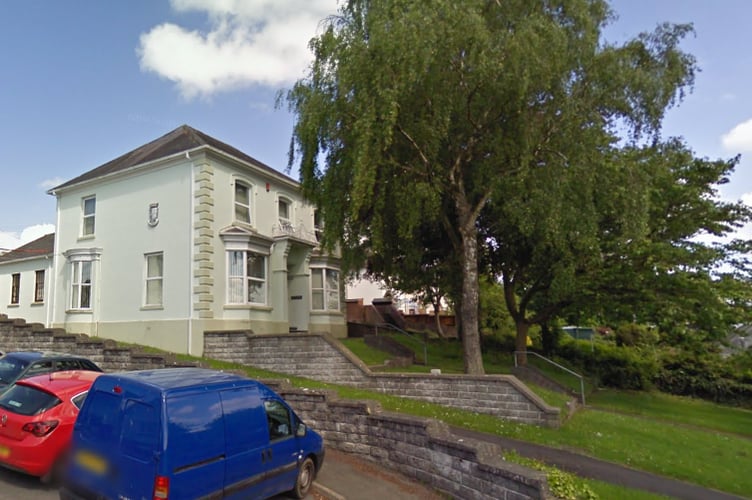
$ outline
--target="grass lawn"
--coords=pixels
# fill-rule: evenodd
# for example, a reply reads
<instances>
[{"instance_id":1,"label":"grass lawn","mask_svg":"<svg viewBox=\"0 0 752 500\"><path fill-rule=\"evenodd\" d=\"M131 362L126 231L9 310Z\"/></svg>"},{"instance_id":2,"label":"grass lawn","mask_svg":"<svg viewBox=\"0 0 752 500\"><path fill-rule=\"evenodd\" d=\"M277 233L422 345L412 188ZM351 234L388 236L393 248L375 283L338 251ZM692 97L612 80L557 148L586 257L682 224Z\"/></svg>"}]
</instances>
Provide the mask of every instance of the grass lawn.
<instances>
[{"instance_id":1,"label":"grass lawn","mask_svg":"<svg viewBox=\"0 0 752 500\"><path fill-rule=\"evenodd\" d=\"M383 395L374 395L348 388L339 391L343 397L377 399L385 409L436 418L450 424L548 445L578 450L592 456L712 488L744 496L752 491L752 411L717 405L708 402L658 393L599 390L588 394L588 406L563 423L559 430L513 423L484 415L479 415L416 401L410 401ZM439 368L446 373L462 372L461 350L458 342L431 342L429 346L429 366L416 369L420 371ZM503 356L486 356L485 363L488 373L508 373L512 360L504 362ZM563 409L567 398L535 386L530 387L549 403ZM594 490L607 490L611 485L599 485L595 482ZM604 491L598 495L606 499L613 496Z\"/></svg>"}]
</instances>

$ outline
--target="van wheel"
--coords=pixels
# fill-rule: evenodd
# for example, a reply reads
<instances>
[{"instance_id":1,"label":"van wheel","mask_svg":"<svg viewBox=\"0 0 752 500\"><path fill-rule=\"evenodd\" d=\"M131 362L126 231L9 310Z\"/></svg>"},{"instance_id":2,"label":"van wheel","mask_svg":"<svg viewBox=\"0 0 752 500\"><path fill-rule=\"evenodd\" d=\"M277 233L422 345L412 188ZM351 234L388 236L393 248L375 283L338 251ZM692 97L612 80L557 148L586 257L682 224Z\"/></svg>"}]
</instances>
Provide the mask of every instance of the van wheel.
<instances>
[{"instance_id":1,"label":"van wheel","mask_svg":"<svg viewBox=\"0 0 752 500\"><path fill-rule=\"evenodd\" d=\"M302 499L307 495L315 476L315 466L313 462L310 458L306 458L301 465L298 471L295 487L292 491L293 496L298 499Z\"/></svg>"}]
</instances>

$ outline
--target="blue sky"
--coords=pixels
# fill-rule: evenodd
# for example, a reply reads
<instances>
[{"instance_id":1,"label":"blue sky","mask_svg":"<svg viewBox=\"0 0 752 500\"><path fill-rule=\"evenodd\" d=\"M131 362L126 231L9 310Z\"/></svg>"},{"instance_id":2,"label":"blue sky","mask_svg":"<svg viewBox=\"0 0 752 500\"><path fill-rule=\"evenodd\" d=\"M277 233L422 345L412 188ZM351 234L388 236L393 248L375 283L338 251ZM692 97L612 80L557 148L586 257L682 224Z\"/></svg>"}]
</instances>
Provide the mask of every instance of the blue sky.
<instances>
[{"instance_id":1,"label":"blue sky","mask_svg":"<svg viewBox=\"0 0 752 500\"><path fill-rule=\"evenodd\" d=\"M4 28L0 33L0 149L2 153L0 209L0 248L13 248L54 229L55 199L45 191L186 123L230 144L277 169L284 170L293 121L286 109L274 109L275 94L302 76L310 56L305 44L316 32L318 20L336 11L337 0L65 0L2 0L0 7ZM693 22L697 35L684 41L683 48L697 57L700 69L693 94L665 117L664 136L682 136L699 156L726 158L743 154L731 183L722 188L722 197L752 202L752 118L752 29L752 0L616 0L611 3L620 18L606 31L609 40L620 40L654 28L660 22Z\"/></svg>"}]
</instances>

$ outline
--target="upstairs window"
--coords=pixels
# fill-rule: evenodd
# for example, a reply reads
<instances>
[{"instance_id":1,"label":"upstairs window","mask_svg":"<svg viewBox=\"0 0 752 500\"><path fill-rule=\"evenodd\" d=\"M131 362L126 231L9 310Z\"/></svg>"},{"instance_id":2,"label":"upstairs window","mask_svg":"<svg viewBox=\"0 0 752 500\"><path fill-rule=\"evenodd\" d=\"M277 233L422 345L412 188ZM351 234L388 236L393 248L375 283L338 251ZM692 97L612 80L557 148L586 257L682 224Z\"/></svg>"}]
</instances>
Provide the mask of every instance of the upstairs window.
<instances>
[{"instance_id":1,"label":"upstairs window","mask_svg":"<svg viewBox=\"0 0 752 500\"><path fill-rule=\"evenodd\" d=\"M163 253L145 254L145 260L146 273L145 282L145 306L161 306L163 303Z\"/></svg>"},{"instance_id":2,"label":"upstairs window","mask_svg":"<svg viewBox=\"0 0 752 500\"><path fill-rule=\"evenodd\" d=\"M339 271L334 269L326 268L311 268L312 294L312 310L323 311L339 311L340 307L339 301L340 297L339 288Z\"/></svg>"},{"instance_id":3,"label":"upstairs window","mask_svg":"<svg viewBox=\"0 0 752 500\"><path fill-rule=\"evenodd\" d=\"M251 190L249 186L241 182L236 181L234 189L234 216L236 221L251 224Z\"/></svg>"},{"instance_id":4,"label":"upstairs window","mask_svg":"<svg viewBox=\"0 0 752 500\"><path fill-rule=\"evenodd\" d=\"M92 261L74 261L72 264L71 297L71 309L78 310L87 310L91 309L92 276Z\"/></svg>"},{"instance_id":5,"label":"upstairs window","mask_svg":"<svg viewBox=\"0 0 752 500\"><path fill-rule=\"evenodd\" d=\"M281 224L290 224L291 214L291 204L289 200L283 198L279 198L278 203L278 217Z\"/></svg>"},{"instance_id":6,"label":"upstairs window","mask_svg":"<svg viewBox=\"0 0 752 500\"><path fill-rule=\"evenodd\" d=\"M95 222L96 198L93 196L82 199L82 206L83 215L82 226L82 236L90 236L94 235L95 229Z\"/></svg>"},{"instance_id":7,"label":"upstairs window","mask_svg":"<svg viewBox=\"0 0 752 500\"><path fill-rule=\"evenodd\" d=\"M34 303L40 303L44 301L44 292L45 274L45 270L37 270L35 273L35 278Z\"/></svg>"},{"instance_id":8,"label":"upstairs window","mask_svg":"<svg viewBox=\"0 0 752 500\"><path fill-rule=\"evenodd\" d=\"M229 251L228 256L228 303L233 304L245 304L266 305L267 286L266 281L266 256L250 251Z\"/></svg>"},{"instance_id":9,"label":"upstairs window","mask_svg":"<svg viewBox=\"0 0 752 500\"><path fill-rule=\"evenodd\" d=\"M277 201L278 207L278 217L279 225L282 231L287 234L291 234L294 232L294 228L292 224L292 203L289 199L281 197Z\"/></svg>"},{"instance_id":10,"label":"upstairs window","mask_svg":"<svg viewBox=\"0 0 752 500\"><path fill-rule=\"evenodd\" d=\"M20 273L14 273L11 277L11 296L10 303L15 305L19 304L20 294Z\"/></svg>"}]
</instances>

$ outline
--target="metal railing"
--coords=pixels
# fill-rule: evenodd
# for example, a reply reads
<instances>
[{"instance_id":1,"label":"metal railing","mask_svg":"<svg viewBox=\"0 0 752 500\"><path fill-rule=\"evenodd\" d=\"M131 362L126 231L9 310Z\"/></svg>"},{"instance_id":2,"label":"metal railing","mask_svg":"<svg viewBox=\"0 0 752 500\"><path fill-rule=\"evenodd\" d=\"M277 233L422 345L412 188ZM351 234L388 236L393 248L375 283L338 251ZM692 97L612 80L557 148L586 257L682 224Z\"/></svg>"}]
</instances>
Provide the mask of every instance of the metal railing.
<instances>
[{"instance_id":1,"label":"metal railing","mask_svg":"<svg viewBox=\"0 0 752 500\"><path fill-rule=\"evenodd\" d=\"M529 356L531 355L536 357L574 376L579 379L580 385L580 393L582 405L585 406L586 402L585 400L584 379L582 375L575 372L543 356L537 353L529 351L514 351L514 358L515 368L519 367L518 366L518 354Z\"/></svg>"},{"instance_id":2,"label":"metal railing","mask_svg":"<svg viewBox=\"0 0 752 500\"><path fill-rule=\"evenodd\" d=\"M378 335L378 331L380 327L386 329L394 331L405 335L421 344L423 348L423 355L424 365L428 365L427 347L427 343L421 340L416 336L392 324L388 323L382 323L378 324L374 324L375 334Z\"/></svg>"}]
</instances>

